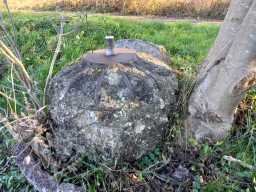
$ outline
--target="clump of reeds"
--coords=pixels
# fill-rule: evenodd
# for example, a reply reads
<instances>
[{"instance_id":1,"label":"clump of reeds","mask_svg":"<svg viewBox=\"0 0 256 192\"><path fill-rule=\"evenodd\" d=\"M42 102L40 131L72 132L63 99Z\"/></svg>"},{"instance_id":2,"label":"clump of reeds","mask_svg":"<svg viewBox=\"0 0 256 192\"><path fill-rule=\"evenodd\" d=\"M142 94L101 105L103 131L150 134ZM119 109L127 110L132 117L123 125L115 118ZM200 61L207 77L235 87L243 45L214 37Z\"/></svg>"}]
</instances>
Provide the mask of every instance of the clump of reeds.
<instances>
[{"instance_id":1,"label":"clump of reeds","mask_svg":"<svg viewBox=\"0 0 256 192\"><path fill-rule=\"evenodd\" d=\"M9 7L7 0L4 0L3 3L7 11L7 18L10 26L7 26L2 13L0 15L0 56L6 61L6 65L10 67L6 75L10 80L10 87L7 89L0 85L0 97L5 100L6 106L1 108L2 114L0 117L0 123L4 125L9 131L15 140L19 142L32 141L34 137L39 135L37 134L42 134L44 129L42 128L47 119L47 116L45 112L45 95L39 95L40 91L37 89L36 82L32 78L27 70L25 65L22 60L22 57L17 44L17 31L15 26L14 19ZM50 67L47 79L45 85L45 90L52 76L53 69L57 58L61 48L63 32L64 30L64 17L61 17L60 22L60 29L58 32L58 42ZM41 131L37 131L39 127Z\"/></svg>"},{"instance_id":2,"label":"clump of reeds","mask_svg":"<svg viewBox=\"0 0 256 192\"><path fill-rule=\"evenodd\" d=\"M17 34L13 17L10 11L7 0L4 0L3 2L7 11L8 22L11 26L7 26L3 16L1 13L0 22L0 57L5 59L9 68L8 73L5 74L11 82L10 88L6 89L1 84L0 89L0 98L5 100L6 105L2 107L0 105L0 130L5 129L5 127L17 143L15 154L16 161L21 170L30 183L39 191L44 191L44 189L39 187L43 186L49 187L47 184L51 183L53 187L58 185L49 174L41 169L41 164L46 168L50 163L53 164L52 154L49 146L46 141L47 140L45 135L49 134L47 114L45 108L45 95L39 95L40 91L38 90L35 82L30 75L25 65L22 61L22 57L17 44L16 34ZM62 40L64 29L64 17L62 16L60 20L60 28L58 32L58 42L49 70L48 76L45 83L45 90L52 76L54 66L61 48ZM36 154L39 164L34 158L32 154ZM25 161L27 157L31 160L29 162ZM26 163L30 164L29 167Z\"/></svg>"}]
</instances>

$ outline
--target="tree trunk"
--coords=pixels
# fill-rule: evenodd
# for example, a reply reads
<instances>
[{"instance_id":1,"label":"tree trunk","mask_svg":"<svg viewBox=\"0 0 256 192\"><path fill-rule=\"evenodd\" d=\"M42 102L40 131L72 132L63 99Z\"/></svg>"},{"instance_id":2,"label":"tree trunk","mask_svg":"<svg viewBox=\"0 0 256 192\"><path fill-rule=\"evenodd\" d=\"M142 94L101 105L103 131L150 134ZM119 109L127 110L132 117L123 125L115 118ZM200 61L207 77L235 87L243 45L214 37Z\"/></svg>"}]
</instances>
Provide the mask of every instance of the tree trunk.
<instances>
[{"instance_id":1,"label":"tree trunk","mask_svg":"<svg viewBox=\"0 0 256 192\"><path fill-rule=\"evenodd\" d=\"M219 34L213 47L210 51L206 60L201 66L197 78L197 82L190 98L189 103L189 114L186 120L186 129L189 137L191 136L199 141L206 139L216 140L225 137L231 128L234 117L234 110L245 95L246 91L256 84L256 1L250 0L232 0L228 13L222 26Z\"/></svg>"}]
</instances>

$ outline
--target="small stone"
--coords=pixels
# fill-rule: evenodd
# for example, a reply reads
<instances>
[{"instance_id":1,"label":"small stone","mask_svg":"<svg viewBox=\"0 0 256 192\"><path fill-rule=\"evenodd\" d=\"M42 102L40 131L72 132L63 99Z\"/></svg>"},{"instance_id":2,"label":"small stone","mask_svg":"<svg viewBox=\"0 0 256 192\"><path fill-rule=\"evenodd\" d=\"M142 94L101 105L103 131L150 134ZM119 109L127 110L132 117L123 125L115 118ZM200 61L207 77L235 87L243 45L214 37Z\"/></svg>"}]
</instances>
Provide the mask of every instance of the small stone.
<instances>
[{"instance_id":1,"label":"small stone","mask_svg":"<svg viewBox=\"0 0 256 192\"><path fill-rule=\"evenodd\" d=\"M172 175L172 177L180 181L182 181L186 180L189 176L189 170L181 165L178 166L178 167Z\"/></svg>"},{"instance_id":2,"label":"small stone","mask_svg":"<svg viewBox=\"0 0 256 192\"><path fill-rule=\"evenodd\" d=\"M62 183L62 184L58 186L57 192L86 192L86 189L81 188L83 187L78 187L72 184L64 183Z\"/></svg>"}]
</instances>

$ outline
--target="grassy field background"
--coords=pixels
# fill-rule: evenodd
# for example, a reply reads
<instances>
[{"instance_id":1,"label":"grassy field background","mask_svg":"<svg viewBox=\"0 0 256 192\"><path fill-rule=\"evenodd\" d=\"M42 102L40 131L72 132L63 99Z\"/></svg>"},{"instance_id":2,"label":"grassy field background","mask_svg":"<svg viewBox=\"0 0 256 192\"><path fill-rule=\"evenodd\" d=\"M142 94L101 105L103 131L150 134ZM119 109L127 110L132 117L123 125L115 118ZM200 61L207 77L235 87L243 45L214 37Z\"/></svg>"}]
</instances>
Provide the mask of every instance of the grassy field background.
<instances>
[{"instance_id":1,"label":"grassy field background","mask_svg":"<svg viewBox=\"0 0 256 192\"><path fill-rule=\"evenodd\" d=\"M186 17L219 18L217 19L225 17L230 0L42 0L38 1L34 0L9 0L10 7L13 9L22 9L45 10L55 10L57 6L59 9L73 11L78 11L85 10L93 12L99 12L103 13L108 12L113 12L122 14L145 15L173 16L178 17Z\"/></svg>"},{"instance_id":2,"label":"grassy field background","mask_svg":"<svg viewBox=\"0 0 256 192\"><path fill-rule=\"evenodd\" d=\"M54 73L56 73L69 64L90 50L104 47L104 37L107 35L114 35L116 39L123 39L128 38L145 40L164 45L171 56L172 63L171 67L181 71L188 76L195 74L197 68L206 56L216 37L219 30L219 25L211 24L193 24L189 22L164 23L154 22L141 22L129 21L104 17L90 17L86 20L73 16L68 18L68 21L65 26L65 33L69 33L64 38L60 56L58 57ZM256 190L256 174L254 170L244 168L237 164L230 163L223 160L223 155L230 155L252 165L256 165L256 123L255 119L256 109L256 90L252 90L238 110L237 123L230 137L223 141L213 145L207 144L200 146L195 146L198 151L195 157L190 156L185 159L190 170L193 174L193 182L186 184L180 182L179 187L186 191L233 192L252 192ZM17 29L17 41L22 54L23 61L34 80L38 81L38 87L42 92L49 67L57 42L56 31L59 25L59 19L56 15L24 13L22 14L15 14L15 25ZM103 191L107 188L108 191L119 191L116 186L132 189L132 187L127 185L131 181L129 177L121 177L118 175L111 180L106 170L102 166L92 163L87 160L83 160L78 168L79 171L70 170L61 175L61 180L87 186L88 192ZM11 151L14 142L9 135L7 128L2 127L0 130L0 191L16 192L21 191L32 191L32 188L26 182L24 178L16 167ZM156 150L138 162L138 166L132 167L138 176L138 180L139 184L147 183L147 178L146 173L147 167L169 156L160 150ZM0 89L11 95L11 84L10 73L7 71L5 78L0 81ZM0 97L0 108L3 112L7 107L8 103L5 99ZM22 90L18 85L15 88L20 96L19 101L23 103ZM170 137L166 142L167 144L172 142ZM20 112L25 112L25 108L21 107Z\"/></svg>"}]
</instances>

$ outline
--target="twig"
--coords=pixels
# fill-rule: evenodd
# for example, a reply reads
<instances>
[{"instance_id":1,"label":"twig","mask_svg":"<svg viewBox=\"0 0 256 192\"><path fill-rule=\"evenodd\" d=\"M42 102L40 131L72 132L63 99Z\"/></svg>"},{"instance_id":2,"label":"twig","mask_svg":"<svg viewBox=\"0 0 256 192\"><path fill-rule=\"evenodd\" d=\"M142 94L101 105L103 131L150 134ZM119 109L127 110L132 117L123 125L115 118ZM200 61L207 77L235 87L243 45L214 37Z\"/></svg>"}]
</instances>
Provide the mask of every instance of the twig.
<instances>
[{"instance_id":1,"label":"twig","mask_svg":"<svg viewBox=\"0 0 256 192\"><path fill-rule=\"evenodd\" d=\"M5 6L6 7L10 22L12 26L13 32L13 39L11 36L10 38L12 45L16 52L18 58L21 59L21 55L18 48L17 43L17 30L14 23L14 19L12 14L9 8L8 2L7 0L3 0L3 2ZM6 29L5 31L8 36L8 33Z\"/></svg>"},{"instance_id":2,"label":"twig","mask_svg":"<svg viewBox=\"0 0 256 192\"><path fill-rule=\"evenodd\" d=\"M61 16L60 30L59 31L58 36L58 40L57 47L56 47L54 55L52 60L51 63L48 75L46 81L44 91L43 105L45 105L46 101L46 90L50 80L52 78L53 70L55 64L61 48L62 42L62 38L64 31L64 16Z\"/></svg>"},{"instance_id":3,"label":"twig","mask_svg":"<svg viewBox=\"0 0 256 192\"><path fill-rule=\"evenodd\" d=\"M17 66L20 70L20 79L22 83L23 83L25 87L27 92L35 105L37 109L41 108L40 102L37 97L36 97L32 91L33 86L32 81L21 60L18 59L13 53L5 44L1 39L0 41L0 52L8 59L10 63L12 63Z\"/></svg>"},{"instance_id":4,"label":"twig","mask_svg":"<svg viewBox=\"0 0 256 192\"><path fill-rule=\"evenodd\" d=\"M32 85L32 82L29 75L28 74L23 64L13 53L5 44L1 39L0 41L0 50L4 56L6 56L11 62L19 67L22 73L22 77L23 75L25 79L23 79L26 83L27 88L31 89Z\"/></svg>"},{"instance_id":5,"label":"twig","mask_svg":"<svg viewBox=\"0 0 256 192\"><path fill-rule=\"evenodd\" d=\"M8 16L9 14L9 19L12 26L14 35L13 34L15 42L16 44L16 41L17 43L16 38L17 31L15 26L14 23L13 15L12 15L10 10L9 7L7 0L3 0L3 2L7 10Z\"/></svg>"},{"instance_id":6,"label":"twig","mask_svg":"<svg viewBox=\"0 0 256 192\"><path fill-rule=\"evenodd\" d=\"M238 164L243 167L253 171L256 171L256 166L255 166L248 164L247 163L237 159L231 156L225 156L227 155L223 156L223 159L229 161L229 162L233 162Z\"/></svg>"},{"instance_id":7,"label":"twig","mask_svg":"<svg viewBox=\"0 0 256 192\"><path fill-rule=\"evenodd\" d=\"M17 103L15 90L14 79L13 73L14 67L13 63L11 66L11 76L12 86L12 90L14 102L14 112L17 113Z\"/></svg>"},{"instance_id":8,"label":"twig","mask_svg":"<svg viewBox=\"0 0 256 192\"><path fill-rule=\"evenodd\" d=\"M17 47L16 48L16 44L11 36L8 32L3 22L2 21L1 19L0 24L1 30L2 30L5 36L3 36L12 48L13 49L15 50L16 54L16 55L20 60L21 58L20 53Z\"/></svg>"},{"instance_id":9,"label":"twig","mask_svg":"<svg viewBox=\"0 0 256 192\"><path fill-rule=\"evenodd\" d=\"M166 165L170 162L164 161L157 161L157 162L151 165L144 170L144 171L148 171L155 168L161 164ZM161 167L162 167L162 166L161 165ZM157 169L158 169L158 168L157 167Z\"/></svg>"},{"instance_id":10,"label":"twig","mask_svg":"<svg viewBox=\"0 0 256 192\"><path fill-rule=\"evenodd\" d=\"M10 101L16 102L17 105L22 106L24 106L22 104L18 102L14 99L10 97L1 91L0 92L0 96L1 96L7 99L8 100L12 100Z\"/></svg>"}]
</instances>

